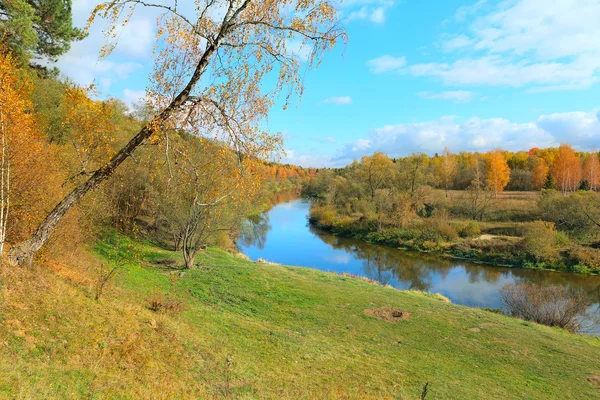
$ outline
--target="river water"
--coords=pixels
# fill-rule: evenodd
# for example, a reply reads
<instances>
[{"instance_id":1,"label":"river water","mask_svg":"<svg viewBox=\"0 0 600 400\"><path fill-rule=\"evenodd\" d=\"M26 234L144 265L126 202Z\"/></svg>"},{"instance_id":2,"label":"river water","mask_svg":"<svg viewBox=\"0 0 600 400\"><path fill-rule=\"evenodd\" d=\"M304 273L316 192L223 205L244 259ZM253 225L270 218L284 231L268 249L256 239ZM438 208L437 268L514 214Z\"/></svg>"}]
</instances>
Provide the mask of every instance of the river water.
<instances>
[{"instance_id":1,"label":"river water","mask_svg":"<svg viewBox=\"0 0 600 400\"><path fill-rule=\"evenodd\" d=\"M371 244L357 240L338 237L314 228L308 224L310 202L300 199L287 200L275 206L254 223L252 232L241 239L239 245L242 251L253 260L262 259L280 264L309 267L325 271L354 274L367 277L400 289L413 289L443 294L454 303L473 307L502 308L499 290L505 284L514 282L537 283L547 285L561 285L585 291L590 298L590 310L597 310L600 306L600 276L588 276L576 274L481 265L405 251L390 247Z\"/></svg>"}]
</instances>

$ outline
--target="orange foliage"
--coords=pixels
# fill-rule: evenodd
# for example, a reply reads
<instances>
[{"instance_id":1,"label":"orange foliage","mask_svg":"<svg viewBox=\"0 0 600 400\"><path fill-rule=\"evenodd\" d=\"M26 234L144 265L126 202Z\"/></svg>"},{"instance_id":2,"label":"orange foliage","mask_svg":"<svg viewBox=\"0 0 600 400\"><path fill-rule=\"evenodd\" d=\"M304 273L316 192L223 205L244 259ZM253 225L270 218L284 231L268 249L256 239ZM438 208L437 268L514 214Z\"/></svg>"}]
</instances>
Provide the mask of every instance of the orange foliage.
<instances>
[{"instance_id":1,"label":"orange foliage","mask_svg":"<svg viewBox=\"0 0 600 400\"><path fill-rule=\"evenodd\" d=\"M56 174L55 147L48 145L36 127L36 122L31 112L32 105L29 99L32 87L29 81L21 74L11 56L0 53L0 119L6 146L6 157L5 172L10 166L10 180L4 182L10 184L8 195L10 206L8 215L7 240L11 242L26 238L49 210L60 190L60 174Z\"/></svg>"},{"instance_id":2,"label":"orange foliage","mask_svg":"<svg viewBox=\"0 0 600 400\"><path fill-rule=\"evenodd\" d=\"M563 143L559 148L558 152L551 170L558 189L559 189L565 194L577 190L581 181L582 175L582 170L581 161L571 146Z\"/></svg>"},{"instance_id":3,"label":"orange foliage","mask_svg":"<svg viewBox=\"0 0 600 400\"><path fill-rule=\"evenodd\" d=\"M536 163L533 168L532 175L533 186L536 190L540 190L544 185L547 179L550 169L547 163L542 159L538 159Z\"/></svg>"},{"instance_id":4,"label":"orange foliage","mask_svg":"<svg viewBox=\"0 0 600 400\"><path fill-rule=\"evenodd\" d=\"M263 168L263 172L265 179L275 181L281 181L292 178L308 178L315 176L317 171L315 168L304 168L299 166L287 164L266 163Z\"/></svg>"},{"instance_id":5,"label":"orange foliage","mask_svg":"<svg viewBox=\"0 0 600 400\"><path fill-rule=\"evenodd\" d=\"M589 187L593 190L597 190L600 185L600 164L597 153L593 153L587 157L584 164L583 173L583 177L588 183Z\"/></svg>"},{"instance_id":6,"label":"orange foliage","mask_svg":"<svg viewBox=\"0 0 600 400\"><path fill-rule=\"evenodd\" d=\"M510 179L510 174L511 172L504 155L500 150L497 150L486 154L487 166L487 184L496 194L503 191Z\"/></svg>"}]
</instances>

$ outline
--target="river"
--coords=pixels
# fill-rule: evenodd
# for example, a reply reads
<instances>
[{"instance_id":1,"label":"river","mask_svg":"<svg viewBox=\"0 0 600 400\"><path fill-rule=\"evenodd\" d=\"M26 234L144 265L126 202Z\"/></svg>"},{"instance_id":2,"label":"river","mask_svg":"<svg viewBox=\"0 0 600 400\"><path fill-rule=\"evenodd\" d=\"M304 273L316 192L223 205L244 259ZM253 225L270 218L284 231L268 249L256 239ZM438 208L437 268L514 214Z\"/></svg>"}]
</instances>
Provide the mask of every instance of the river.
<instances>
[{"instance_id":1,"label":"river","mask_svg":"<svg viewBox=\"0 0 600 400\"><path fill-rule=\"evenodd\" d=\"M475 264L396 249L391 247L376 245L353 239L338 237L308 225L309 202L302 199L285 199L254 222L252 233L245 236L240 240L239 246L244 254L256 261L260 258L268 261L286 265L303 266L331 272L348 273L367 277L399 289L411 289L443 294L454 303L473 307L502 308L499 290L505 284L515 282L537 283L547 285L560 285L585 291L590 298L590 310L600 310L600 277L558 272L499 267Z\"/></svg>"}]
</instances>

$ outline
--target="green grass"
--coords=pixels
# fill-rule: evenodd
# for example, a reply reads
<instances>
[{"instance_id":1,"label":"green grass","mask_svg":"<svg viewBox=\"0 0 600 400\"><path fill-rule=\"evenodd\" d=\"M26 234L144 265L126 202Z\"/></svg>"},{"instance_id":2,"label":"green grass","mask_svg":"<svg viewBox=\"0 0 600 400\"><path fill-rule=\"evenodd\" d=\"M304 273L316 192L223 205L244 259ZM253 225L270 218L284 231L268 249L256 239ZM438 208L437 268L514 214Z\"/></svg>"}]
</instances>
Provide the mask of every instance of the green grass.
<instances>
[{"instance_id":1,"label":"green grass","mask_svg":"<svg viewBox=\"0 0 600 400\"><path fill-rule=\"evenodd\" d=\"M599 389L587 379L600 373L600 341L481 310L457 306L419 293L403 292L359 280L309 269L252 263L214 248L198 257L199 268L190 272L161 266L166 258L181 264L181 256L144 243L136 246L135 254L142 261L127 264L99 303L92 300L89 285L41 267L16 272L3 269L0 340L0 398L270 398L279 399L328 398L419 399L424 383L429 382L429 399L600 398ZM366 309L390 305L412 313L412 319L392 324L364 314ZM96 256L106 260L136 243L114 234L95 247ZM156 313L147 308L152 298L167 304L178 304L170 311Z\"/></svg>"}]
</instances>

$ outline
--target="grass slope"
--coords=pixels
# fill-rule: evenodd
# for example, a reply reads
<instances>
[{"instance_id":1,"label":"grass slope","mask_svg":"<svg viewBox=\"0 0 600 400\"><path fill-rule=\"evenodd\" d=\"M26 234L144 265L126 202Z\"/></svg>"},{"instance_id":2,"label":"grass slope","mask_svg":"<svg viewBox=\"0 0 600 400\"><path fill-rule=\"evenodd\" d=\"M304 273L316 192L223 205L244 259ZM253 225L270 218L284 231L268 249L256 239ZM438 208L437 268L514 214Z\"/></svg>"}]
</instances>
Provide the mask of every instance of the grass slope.
<instances>
[{"instance_id":1,"label":"grass slope","mask_svg":"<svg viewBox=\"0 0 600 400\"><path fill-rule=\"evenodd\" d=\"M0 338L0 398L87 398L94 399L247 398L418 399L425 383L430 382L428 399L600 398L600 391L590 378L600 373L600 341L482 311L445 303L436 299L310 269L256 264L211 248L198 258L199 270L185 272L165 267L165 260L179 260L179 255L144 244L139 247L140 265L127 265L99 303L93 300L90 268L49 263L29 269L1 269ZM364 310L384 306L397 307L412 313L412 319L393 324L365 315ZM128 239L114 235L96 247L97 257L105 258L119 248L124 248ZM151 303L167 306L157 313L148 309ZM80 264L93 265L93 260L81 260Z\"/></svg>"}]
</instances>

